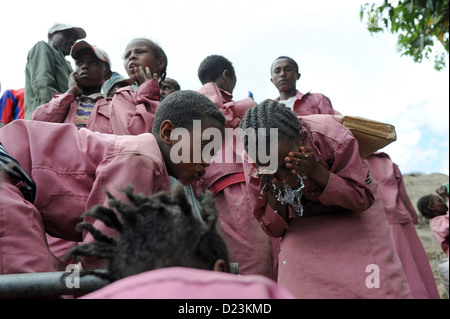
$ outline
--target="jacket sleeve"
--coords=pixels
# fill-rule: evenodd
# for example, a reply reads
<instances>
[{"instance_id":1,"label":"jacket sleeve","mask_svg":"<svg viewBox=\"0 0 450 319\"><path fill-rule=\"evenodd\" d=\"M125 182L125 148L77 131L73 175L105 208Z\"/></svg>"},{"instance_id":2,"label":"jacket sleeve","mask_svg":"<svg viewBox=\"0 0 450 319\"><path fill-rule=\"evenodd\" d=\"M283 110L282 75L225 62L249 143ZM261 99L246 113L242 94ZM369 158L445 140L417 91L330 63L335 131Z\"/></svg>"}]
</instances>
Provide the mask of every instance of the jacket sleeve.
<instances>
[{"instance_id":1,"label":"jacket sleeve","mask_svg":"<svg viewBox=\"0 0 450 319\"><path fill-rule=\"evenodd\" d=\"M125 135L137 135L143 133L150 133L152 129L156 110L160 103L160 94L158 81L156 79L152 79L145 82L139 86L138 92L136 92L130 87L119 89L115 94L111 102L111 124L114 134Z\"/></svg>"},{"instance_id":2,"label":"jacket sleeve","mask_svg":"<svg viewBox=\"0 0 450 319\"><path fill-rule=\"evenodd\" d=\"M318 104L319 114L326 114L337 115L341 115L341 113L333 108L331 101L328 97L322 94L317 94L318 97L317 106Z\"/></svg>"},{"instance_id":3,"label":"jacket sleeve","mask_svg":"<svg viewBox=\"0 0 450 319\"><path fill-rule=\"evenodd\" d=\"M54 93L58 93L56 80L54 76L55 72L55 66L53 62L54 57L48 46L44 41L40 41L31 49L28 56L27 69L29 70L31 81L31 85L38 101L39 105L49 102L51 100Z\"/></svg>"},{"instance_id":4,"label":"jacket sleeve","mask_svg":"<svg viewBox=\"0 0 450 319\"><path fill-rule=\"evenodd\" d=\"M74 95L66 93L60 95L56 95L50 102L40 105L32 114L32 120L36 120L40 121L61 123L69 121L66 119L69 115L69 111L73 102L75 101Z\"/></svg>"},{"instance_id":5,"label":"jacket sleeve","mask_svg":"<svg viewBox=\"0 0 450 319\"><path fill-rule=\"evenodd\" d=\"M323 205L330 206L339 206L352 211L358 212L362 212L368 209L374 203L375 199L374 195L369 186L370 182L369 175L369 167L367 163L360 158L357 140L349 133L346 139L334 149L334 159L331 164L330 172L330 176L327 184L318 198Z\"/></svg>"}]
</instances>

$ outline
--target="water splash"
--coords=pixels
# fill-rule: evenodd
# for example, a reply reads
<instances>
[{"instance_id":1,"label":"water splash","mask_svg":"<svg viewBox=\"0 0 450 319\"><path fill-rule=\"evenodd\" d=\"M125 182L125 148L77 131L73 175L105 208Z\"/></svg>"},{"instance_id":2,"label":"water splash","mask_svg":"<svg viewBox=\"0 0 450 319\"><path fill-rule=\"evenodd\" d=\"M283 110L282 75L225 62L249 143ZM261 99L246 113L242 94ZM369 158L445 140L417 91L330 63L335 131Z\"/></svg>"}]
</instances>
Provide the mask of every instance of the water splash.
<instances>
[{"instance_id":1,"label":"water splash","mask_svg":"<svg viewBox=\"0 0 450 319\"><path fill-rule=\"evenodd\" d=\"M262 197L264 193L265 188L266 190L267 185L265 184L261 190L260 192L260 196L258 197L260 200L264 197Z\"/></svg>"},{"instance_id":2,"label":"water splash","mask_svg":"<svg viewBox=\"0 0 450 319\"><path fill-rule=\"evenodd\" d=\"M303 206L301 202L301 199L303 195L302 189L303 190L305 186L303 179L306 178L296 174L300 181L300 185L294 190L290 186L284 183L283 183L279 189L272 181L272 185L277 201L284 205L289 205L296 211L299 216L303 216Z\"/></svg>"}]
</instances>

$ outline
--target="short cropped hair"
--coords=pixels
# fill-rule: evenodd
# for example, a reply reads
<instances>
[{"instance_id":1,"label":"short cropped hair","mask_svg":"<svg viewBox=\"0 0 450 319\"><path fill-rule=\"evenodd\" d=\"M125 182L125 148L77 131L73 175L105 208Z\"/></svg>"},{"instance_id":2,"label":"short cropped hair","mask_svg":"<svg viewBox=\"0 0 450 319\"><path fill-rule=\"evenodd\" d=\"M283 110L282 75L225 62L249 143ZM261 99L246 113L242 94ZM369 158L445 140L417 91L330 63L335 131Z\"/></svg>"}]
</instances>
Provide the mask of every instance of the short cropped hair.
<instances>
[{"instance_id":1,"label":"short cropped hair","mask_svg":"<svg viewBox=\"0 0 450 319\"><path fill-rule=\"evenodd\" d=\"M232 64L229 60L224 57L220 55L210 55L203 60L200 65L198 69L198 77L200 81L203 85L210 82L215 82L222 74L226 70L230 71L230 76L235 76L235 72L234 68Z\"/></svg>"},{"instance_id":2,"label":"short cropped hair","mask_svg":"<svg viewBox=\"0 0 450 319\"><path fill-rule=\"evenodd\" d=\"M189 129L192 127L194 120L203 120L207 118L211 118L217 120L225 128L225 117L217 106L209 99L205 96L197 92L189 90L181 90L172 93L165 98L158 107L155 113L155 117L152 132L155 136L159 136L159 132L161 125L164 121L169 120L177 127Z\"/></svg>"},{"instance_id":3,"label":"short cropped hair","mask_svg":"<svg viewBox=\"0 0 450 319\"><path fill-rule=\"evenodd\" d=\"M299 73L299 68L297 62L293 59L287 56L280 56L276 59L275 59L271 66L271 70L270 71L272 75L273 64L277 61L281 59L287 59L291 61L294 65L295 69L296 67L296 72Z\"/></svg>"}]
</instances>

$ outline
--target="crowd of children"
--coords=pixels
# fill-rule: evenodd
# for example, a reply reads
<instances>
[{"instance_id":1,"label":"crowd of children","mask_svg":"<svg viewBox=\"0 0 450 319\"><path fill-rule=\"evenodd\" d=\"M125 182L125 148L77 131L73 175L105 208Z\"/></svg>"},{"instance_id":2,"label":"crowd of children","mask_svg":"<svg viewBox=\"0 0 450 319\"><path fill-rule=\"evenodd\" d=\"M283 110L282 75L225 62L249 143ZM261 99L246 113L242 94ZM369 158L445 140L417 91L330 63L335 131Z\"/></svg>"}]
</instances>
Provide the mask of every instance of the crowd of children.
<instances>
[{"instance_id":1,"label":"crowd of children","mask_svg":"<svg viewBox=\"0 0 450 319\"><path fill-rule=\"evenodd\" d=\"M167 77L168 57L159 45L147 38L136 38L127 43L123 57L127 78L112 70L107 52L83 40L86 31L78 27L56 24L49 31L49 43L41 41L30 51L26 68L25 107L20 118L16 117L0 130L0 274L61 271L70 263L79 263L85 270L116 282L84 298L397 298L440 299L427 257L414 229L417 217L406 193L400 171L385 153L376 153L361 159L357 140L341 121L329 98L321 93L302 93L295 88L300 76L298 64L291 57L279 56L271 65L271 81L279 92L279 97L258 103L251 98L235 101L232 94L238 79L231 61L220 55L209 55L199 65L198 78L202 84L196 91L182 90L177 80ZM277 165L271 170L264 169L263 145ZM435 227L441 234L446 225L446 250L448 258L448 209L446 218ZM434 221L434 196L421 205ZM212 272L229 272L231 262L237 264L240 276ZM271 129L277 129L277 145L271 148ZM74 59L75 70L64 59L68 54ZM42 77L42 72L55 81L54 85ZM249 130L266 133L247 136ZM231 139L227 135L231 130L235 134ZM57 75L51 77L47 67ZM251 153L254 145L259 152Z\"/></svg>"}]
</instances>

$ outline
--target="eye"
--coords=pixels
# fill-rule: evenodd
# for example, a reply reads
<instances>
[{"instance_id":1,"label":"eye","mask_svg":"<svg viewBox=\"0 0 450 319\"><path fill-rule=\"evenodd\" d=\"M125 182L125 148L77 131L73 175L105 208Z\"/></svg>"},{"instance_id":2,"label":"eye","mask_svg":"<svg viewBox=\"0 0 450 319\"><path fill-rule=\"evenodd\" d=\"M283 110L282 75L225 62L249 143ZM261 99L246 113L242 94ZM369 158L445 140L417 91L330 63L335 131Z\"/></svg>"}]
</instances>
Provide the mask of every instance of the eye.
<instances>
[{"instance_id":1,"label":"eye","mask_svg":"<svg viewBox=\"0 0 450 319\"><path fill-rule=\"evenodd\" d=\"M129 59L127 58L131 55L131 51L129 51L124 54L124 59Z\"/></svg>"}]
</instances>

